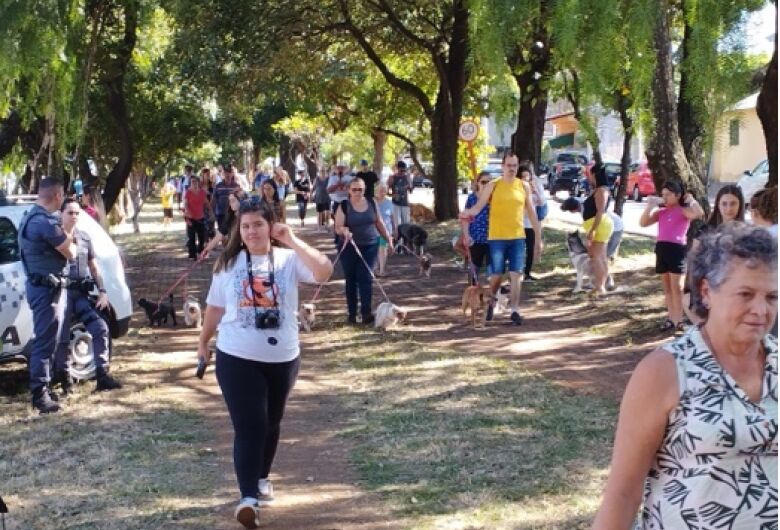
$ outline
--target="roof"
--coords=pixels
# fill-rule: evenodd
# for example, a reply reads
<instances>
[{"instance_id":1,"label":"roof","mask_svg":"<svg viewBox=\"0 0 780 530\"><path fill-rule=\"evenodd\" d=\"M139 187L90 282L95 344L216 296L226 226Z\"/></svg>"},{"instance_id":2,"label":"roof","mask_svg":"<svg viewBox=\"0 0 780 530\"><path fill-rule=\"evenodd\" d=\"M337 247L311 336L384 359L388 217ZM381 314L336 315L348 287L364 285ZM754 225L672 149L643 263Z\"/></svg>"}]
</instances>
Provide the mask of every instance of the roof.
<instances>
[{"instance_id":1,"label":"roof","mask_svg":"<svg viewBox=\"0 0 780 530\"><path fill-rule=\"evenodd\" d=\"M757 92L750 95L736 103L733 107L728 110L734 111L755 109L757 106L757 100L759 93Z\"/></svg>"}]
</instances>

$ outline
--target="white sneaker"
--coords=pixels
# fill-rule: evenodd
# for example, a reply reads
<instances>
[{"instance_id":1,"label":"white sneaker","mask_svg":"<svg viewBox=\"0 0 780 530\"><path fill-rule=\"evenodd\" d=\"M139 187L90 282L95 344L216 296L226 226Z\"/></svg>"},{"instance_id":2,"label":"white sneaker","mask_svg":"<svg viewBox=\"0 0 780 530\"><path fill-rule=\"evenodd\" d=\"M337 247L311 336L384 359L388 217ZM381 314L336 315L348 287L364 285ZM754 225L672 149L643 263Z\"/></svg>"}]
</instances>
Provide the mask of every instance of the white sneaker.
<instances>
[{"instance_id":1,"label":"white sneaker","mask_svg":"<svg viewBox=\"0 0 780 530\"><path fill-rule=\"evenodd\" d=\"M274 500L273 485L269 479L260 479L258 483L259 498L258 496L259 504L261 505L269 503Z\"/></svg>"},{"instance_id":2,"label":"white sneaker","mask_svg":"<svg viewBox=\"0 0 780 530\"><path fill-rule=\"evenodd\" d=\"M235 516L238 522L242 524L247 529L255 529L259 528L260 522L260 511L258 501L257 499L250 497L244 497L237 506L235 512Z\"/></svg>"}]
</instances>

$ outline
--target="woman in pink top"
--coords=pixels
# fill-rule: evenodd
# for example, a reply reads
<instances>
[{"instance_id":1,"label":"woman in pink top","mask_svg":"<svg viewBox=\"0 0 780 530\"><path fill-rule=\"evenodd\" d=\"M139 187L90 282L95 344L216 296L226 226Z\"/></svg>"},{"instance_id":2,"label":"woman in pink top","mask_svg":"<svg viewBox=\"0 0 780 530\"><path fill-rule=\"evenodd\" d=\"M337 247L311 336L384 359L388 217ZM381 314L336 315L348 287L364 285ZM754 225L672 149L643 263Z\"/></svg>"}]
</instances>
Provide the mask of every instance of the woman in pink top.
<instances>
[{"instance_id":1,"label":"woman in pink top","mask_svg":"<svg viewBox=\"0 0 780 530\"><path fill-rule=\"evenodd\" d=\"M656 257L656 273L661 274L668 317L661 326L662 331L675 330L675 335L684 333L682 304L684 272L687 244L687 233L691 220L703 217L704 213L701 207L691 195L683 192L681 184L667 180L661 188L661 197L648 197L648 203L640 219L640 224L643 228L658 222L658 235L655 249Z\"/></svg>"}]
</instances>

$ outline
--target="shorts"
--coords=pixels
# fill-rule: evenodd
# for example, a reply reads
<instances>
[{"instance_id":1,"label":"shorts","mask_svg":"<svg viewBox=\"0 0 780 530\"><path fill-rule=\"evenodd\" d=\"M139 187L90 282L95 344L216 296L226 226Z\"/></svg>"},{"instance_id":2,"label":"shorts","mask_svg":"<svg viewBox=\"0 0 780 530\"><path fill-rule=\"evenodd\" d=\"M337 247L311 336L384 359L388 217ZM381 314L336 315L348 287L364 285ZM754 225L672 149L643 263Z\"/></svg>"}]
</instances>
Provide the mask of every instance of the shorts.
<instances>
[{"instance_id":1,"label":"shorts","mask_svg":"<svg viewBox=\"0 0 780 530\"><path fill-rule=\"evenodd\" d=\"M388 246L388 242L382 235L378 236L378 244L379 248L387 248Z\"/></svg>"},{"instance_id":2,"label":"shorts","mask_svg":"<svg viewBox=\"0 0 780 530\"><path fill-rule=\"evenodd\" d=\"M686 246L681 244L662 241L658 241L655 246L656 260L656 273L661 274L669 273L676 274L685 274Z\"/></svg>"},{"instance_id":3,"label":"shorts","mask_svg":"<svg viewBox=\"0 0 780 530\"><path fill-rule=\"evenodd\" d=\"M490 255L490 248L488 243L474 243L470 248L471 262L475 267L478 272L482 267L486 265L488 274L489 275L491 270Z\"/></svg>"},{"instance_id":4,"label":"shorts","mask_svg":"<svg viewBox=\"0 0 780 530\"><path fill-rule=\"evenodd\" d=\"M607 215L603 215L597 229L594 234L593 242L600 243L607 243L609 240L613 230L613 224L611 219ZM583 221L583 228L586 233L587 234L593 226L596 217Z\"/></svg>"},{"instance_id":5,"label":"shorts","mask_svg":"<svg viewBox=\"0 0 780 530\"><path fill-rule=\"evenodd\" d=\"M536 208L537 217L540 222L546 218L548 214L548 206L546 201L544 205L534 207Z\"/></svg>"},{"instance_id":6,"label":"shorts","mask_svg":"<svg viewBox=\"0 0 780 530\"><path fill-rule=\"evenodd\" d=\"M327 212L329 211L331 207L330 202L325 202L327 203L316 203L316 210L318 213Z\"/></svg>"},{"instance_id":7,"label":"shorts","mask_svg":"<svg viewBox=\"0 0 780 530\"><path fill-rule=\"evenodd\" d=\"M173 218L173 208L163 208L163 214L164 218L171 219Z\"/></svg>"},{"instance_id":8,"label":"shorts","mask_svg":"<svg viewBox=\"0 0 780 530\"><path fill-rule=\"evenodd\" d=\"M506 262L509 261L508 268L509 272L522 273L524 269L526 249L526 241L523 237L519 239L503 240L488 240L490 256L489 267L490 265L492 275L500 275L507 271Z\"/></svg>"},{"instance_id":9,"label":"shorts","mask_svg":"<svg viewBox=\"0 0 780 530\"><path fill-rule=\"evenodd\" d=\"M622 240L623 230L618 231L614 231L610 237L607 246L607 257L612 258L616 254Z\"/></svg>"}]
</instances>

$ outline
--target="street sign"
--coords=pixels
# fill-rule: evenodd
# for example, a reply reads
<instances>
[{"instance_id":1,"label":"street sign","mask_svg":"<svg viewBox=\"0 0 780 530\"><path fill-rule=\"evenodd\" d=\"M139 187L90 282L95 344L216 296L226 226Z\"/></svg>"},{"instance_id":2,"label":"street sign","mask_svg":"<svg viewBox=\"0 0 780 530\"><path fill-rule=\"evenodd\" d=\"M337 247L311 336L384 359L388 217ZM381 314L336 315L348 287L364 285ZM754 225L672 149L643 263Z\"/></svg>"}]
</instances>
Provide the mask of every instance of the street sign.
<instances>
[{"instance_id":1,"label":"street sign","mask_svg":"<svg viewBox=\"0 0 780 530\"><path fill-rule=\"evenodd\" d=\"M474 121L468 120L464 120L461 124L459 128L459 138L463 141L468 142L472 142L477 139L479 132L479 125Z\"/></svg>"}]
</instances>

